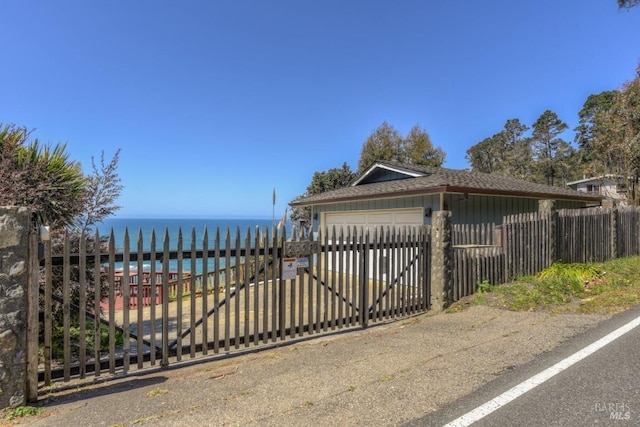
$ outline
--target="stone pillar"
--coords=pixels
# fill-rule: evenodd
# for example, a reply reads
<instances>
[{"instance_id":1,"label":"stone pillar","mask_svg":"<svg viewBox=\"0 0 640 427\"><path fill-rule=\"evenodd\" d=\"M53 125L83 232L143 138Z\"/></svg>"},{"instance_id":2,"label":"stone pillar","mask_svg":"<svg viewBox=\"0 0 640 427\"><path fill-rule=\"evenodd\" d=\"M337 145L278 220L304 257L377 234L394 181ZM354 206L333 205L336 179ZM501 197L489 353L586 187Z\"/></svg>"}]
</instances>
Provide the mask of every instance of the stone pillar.
<instances>
[{"instance_id":1,"label":"stone pillar","mask_svg":"<svg viewBox=\"0 0 640 427\"><path fill-rule=\"evenodd\" d=\"M25 400L26 379L27 333L27 310L29 249L30 214L28 208L8 207L0 207L0 408L14 407L24 404Z\"/></svg>"},{"instance_id":2,"label":"stone pillar","mask_svg":"<svg viewBox=\"0 0 640 427\"><path fill-rule=\"evenodd\" d=\"M431 309L435 312L443 311L453 302L452 275L453 249L452 244L452 215L450 211L438 211L433 213L431 231L431 248L432 252L431 259Z\"/></svg>"}]
</instances>

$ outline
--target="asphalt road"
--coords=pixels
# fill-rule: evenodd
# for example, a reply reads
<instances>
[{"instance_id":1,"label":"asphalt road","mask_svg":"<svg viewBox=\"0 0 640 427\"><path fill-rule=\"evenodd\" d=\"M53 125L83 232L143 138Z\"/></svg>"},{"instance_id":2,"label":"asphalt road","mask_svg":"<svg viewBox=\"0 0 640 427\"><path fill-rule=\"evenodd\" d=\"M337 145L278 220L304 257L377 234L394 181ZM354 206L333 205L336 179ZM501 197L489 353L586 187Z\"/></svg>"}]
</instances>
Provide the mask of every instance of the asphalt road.
<instances>
[{"instance_id":1,"label":"asphalt road","mask_svg":"<svg viewBox=\"0 0 640 427\"><path fill-rule=\"evenodd\" d=\"M628 332L508 403L473 423L474 426L554 426L621 425L640 426L640 327L636 327ZM540 356L531 362L499 377L470 395L451 404L441 410L407 424L411 426L442 426L457 421L466 414L568 358L615 330L640 316L640 306L601 323L597 328L575 337L554 350Z\"/></svg>"},{"instance_id":2,"label":"asphalt road","mask_svg":"<svg viewBox=\"0 0 640 427\"><path fill-rule=\"evenodd\" d=\"M135 375L102 378L85 382L56 383L53 389L42 388L40 396L41 414L12 421L31 426L180 426L294 426L298 427L337 426L362 427L399 426L417 419L417 425L442 425L467 410L458 405L462 396L475 396L474 390L485 389L485 384L507 376L513 382L494 389L508 389L521 381L511 375L521 370L517 366L533 366L532 371L539 369L540 364L531 365L531 361L543 360L557 348L572 342L571 338L608 321L609 316L564 314L555 316L544 312L513 312L485 306L471 306L461 312L430 314L372 325L368 328L280 343L274 347L251 350L245 354L221 355L171 365L169 369L144 370ZM445 419L433 419L433 424L421 417L446 406L455 401L458 412ZM469 409L483 403L466 400Z\"/></svg>"}]
</instances>

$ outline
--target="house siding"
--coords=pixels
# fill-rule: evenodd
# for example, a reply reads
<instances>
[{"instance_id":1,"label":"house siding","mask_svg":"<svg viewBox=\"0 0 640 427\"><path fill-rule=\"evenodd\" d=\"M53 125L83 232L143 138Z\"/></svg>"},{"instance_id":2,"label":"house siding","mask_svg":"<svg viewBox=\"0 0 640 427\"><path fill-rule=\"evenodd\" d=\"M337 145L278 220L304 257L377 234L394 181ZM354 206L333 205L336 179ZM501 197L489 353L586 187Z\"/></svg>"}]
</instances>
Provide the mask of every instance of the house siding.
<instances>
[{"instance_id":1,"label":"house siding","mask_svg":"<svg viewBox=\"0 0 640 427\"><path fill-rule=\"evenodd\" d=\"M504 216L514 214L538 211L538 199L492 196L470 195L466 196L463 194L447 194L445 197L445 207L452 212L453 216L452 220L454 224L468 224L491 223L501 224Z\"/></svg>"},{"instance_id":2,"label":"house siding","mask_svg":"<svg viewBox=\"0 0 640 427\"><path fill-rule=\"evenodd\" d=\"M444 194L444 209L451 210L453 214L452 220L454 224L474 224L489 223L502 224L504 216L538 211L539 200L532 198L475 195L453 194ZM330 212L363 211L414 208L419 207L433 211L441 210L440 201L440 194L431 194L429 195L358 201L313 206L313 228L316 232L321 224L322 214ZM556 209L574 209L586 207L586 202L558 200L556 204ZM431 216L425 216L424 225L431 225Z\"/></svg>"}]
</instances>

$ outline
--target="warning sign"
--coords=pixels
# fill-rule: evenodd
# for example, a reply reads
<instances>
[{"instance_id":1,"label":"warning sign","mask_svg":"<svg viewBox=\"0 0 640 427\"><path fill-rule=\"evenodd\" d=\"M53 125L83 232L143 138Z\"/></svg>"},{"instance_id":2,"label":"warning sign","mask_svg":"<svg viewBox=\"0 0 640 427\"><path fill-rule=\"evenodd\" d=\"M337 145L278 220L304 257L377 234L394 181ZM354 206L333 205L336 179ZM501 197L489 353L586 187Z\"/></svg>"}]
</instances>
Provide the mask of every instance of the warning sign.
<instances>
[{"instance_id":1,"label":"warning sign","mask_svg":"<svg viewBox=\"0 0 640 427\"><path fill-rule=\"evenodd\" d=\"M296 278L297 274L297 258L283 258L282 265L282 279L287 280L291 280Z\"/></svg>"}]
</instances>

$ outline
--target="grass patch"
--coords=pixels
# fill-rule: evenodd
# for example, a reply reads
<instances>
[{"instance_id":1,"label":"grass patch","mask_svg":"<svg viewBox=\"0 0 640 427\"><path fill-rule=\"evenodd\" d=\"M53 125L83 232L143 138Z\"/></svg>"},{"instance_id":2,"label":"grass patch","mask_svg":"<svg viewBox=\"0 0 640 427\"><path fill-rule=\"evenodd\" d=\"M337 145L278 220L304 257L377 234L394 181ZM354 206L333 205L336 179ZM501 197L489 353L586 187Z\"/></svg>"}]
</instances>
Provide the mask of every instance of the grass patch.
<instances>
[{"instance_id":1,"label":"grass patch","mask_svg":"<svg viewBox=\"0 0 640 427\"><path fill-rule=\"evenodd\" d=\"M43 408L36 407L30 406L18 406L18 407L6 410L5 419L10 421L16 419L14 418L19 418L35 416L40 415L44 411Z\"/></svg>"},{"instance_id":2,"label":"grass patch","mask_svg":"<svg viewBox=\"0 0 640 427\"><path fill-rule=\"evenodd\" d=\"M152 397L160 395L167 394L168 392L168 390L167 389L163 389L159 387L155 387L154 389L150 390L147 394L148 397Z\"/></svg>"},{"instance_id":3,"label":"grass patch","mask_svg":"<svg viewBox=\"0 0 640 427\"><path fill-rule=\"evenodd\" d=\"M610 260L604 263L587 264L583 263L566 264L557 262L537 275L520 278L511 283L497 286L492 286L484 282L478 285L478 293L460 300L448 308L447 312L452 313L463 310L472 305L486 305L516 311L524 311L545 310L556 313L613 314L627 309L640 303L640 256Z\"/></svg>"}]
</instances>

